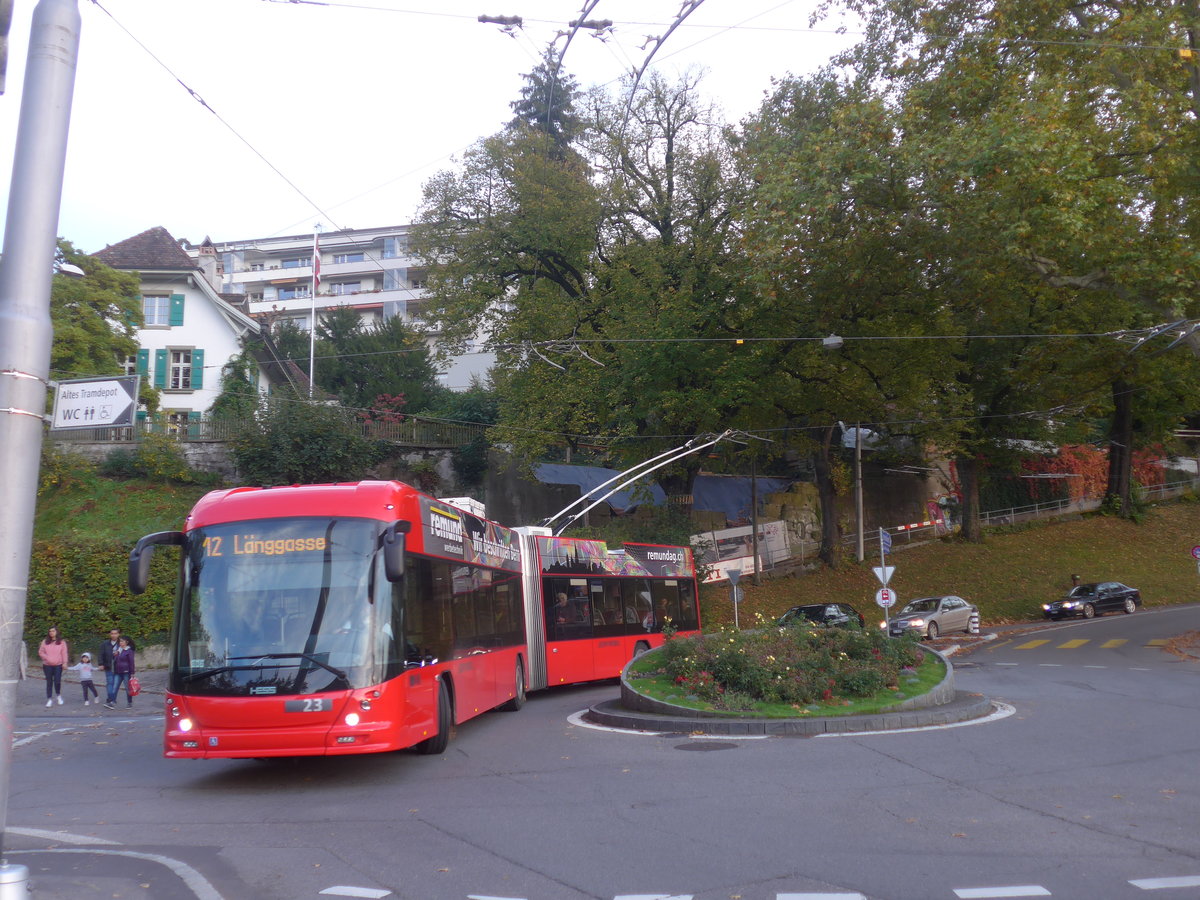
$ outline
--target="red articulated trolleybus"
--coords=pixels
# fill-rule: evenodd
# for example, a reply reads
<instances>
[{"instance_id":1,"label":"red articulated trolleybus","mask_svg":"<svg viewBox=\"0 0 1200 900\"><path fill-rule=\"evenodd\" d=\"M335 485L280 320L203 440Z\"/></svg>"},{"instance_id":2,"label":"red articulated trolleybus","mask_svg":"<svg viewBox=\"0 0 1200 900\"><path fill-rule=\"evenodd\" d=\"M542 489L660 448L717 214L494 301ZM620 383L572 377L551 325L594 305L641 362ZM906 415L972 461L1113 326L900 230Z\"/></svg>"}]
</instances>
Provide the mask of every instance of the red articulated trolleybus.
<instances>
[{"instance_id":1,"label":"red articulated trolleybus","mask_svg":"<svg viewBox=\"0 0 1200 900\"><path fill-rule=\"evenodd\" d=\"M425 754L445 750L453 726L492 709L520 710L528 689L615 677L632 655L662 643L662 626L668 619L683 633L698 629L698 600L691 548L631 544L611 552L603 542L552 537L548 528L507 528L399 482L371 482L232 489L209 493L191 510L183 529L144 536L130 554L129 585L134 594L145 591L154 547L173 544L182 548L165 705L164 755L171 758L252 758L380 752L412 747Z\"/></svg>"}]
</instances>

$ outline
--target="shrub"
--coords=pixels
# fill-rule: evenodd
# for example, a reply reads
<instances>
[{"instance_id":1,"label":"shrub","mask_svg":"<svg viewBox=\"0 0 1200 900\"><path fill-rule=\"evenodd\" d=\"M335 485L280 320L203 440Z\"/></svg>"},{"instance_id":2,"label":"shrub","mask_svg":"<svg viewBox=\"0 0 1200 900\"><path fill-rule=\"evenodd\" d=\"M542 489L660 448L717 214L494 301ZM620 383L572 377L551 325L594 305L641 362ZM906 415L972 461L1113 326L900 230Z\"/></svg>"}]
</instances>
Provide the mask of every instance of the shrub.
<instances>
[{"instance_id":1,"label":"shrub","mask_svg":"<svg viewBox=\"0 0 1200 900\"><path fill-rule=\"evenodd\" d=\"M142 436L135 450L119 449L111 452L99 469L102 475L113 478L143 478L152 482L188 484L197 482L197 476L188 465L177 441L169 435L152 433Z\"/></svg>"},{"instance_id":2,"label":"shrub","mask_svg":"<svg viewBox=\"0 0 1200 900\"><path fill-rule=\"evenodd\" d=\"M668 636L663 649L664 673L689 694L722 710L751 709L756 703L784 703L799 707L818 702L830 702L849 697L865 697L898 683L902 668L917 665L920 651L914 638L892 639L880 632L834 628L798 623L788 627L767 626L751 631L720 630L687 638Z\"/></svg>"}]
</instances>

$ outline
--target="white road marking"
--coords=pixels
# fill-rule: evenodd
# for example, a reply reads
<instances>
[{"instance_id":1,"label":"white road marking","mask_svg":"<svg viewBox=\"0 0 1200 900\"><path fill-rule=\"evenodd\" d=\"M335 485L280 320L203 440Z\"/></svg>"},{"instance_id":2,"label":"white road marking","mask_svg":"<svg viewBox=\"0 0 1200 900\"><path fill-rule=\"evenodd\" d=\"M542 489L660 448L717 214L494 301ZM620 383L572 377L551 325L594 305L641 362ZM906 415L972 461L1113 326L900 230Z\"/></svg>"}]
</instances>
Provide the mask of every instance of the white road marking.
<instances>
[{"instance_id":1,"label":"white road marking","mask_svg":"<svg viewBox=\"0 0 1200 900\"><path fill-rule=\"evenodd\" d=\"M688 737L692 739L751 740L768 739L772 735L706 735L690 734L686 732L669 732L629 729L600 725L586 721L583 717L589 710L585 709L572 714L567 717L569 724L600 731L630 735L664 737ZM661 896L660 895L644 895L655 900ZM673 899L675 895L661 895ZM629 895L634 898L643 896L641 895Z\"/></svg>"},{"instance_id":2,"label":"white road marking","mask_svg":"<svg viewBox=\"0 0 1200 900\"><path fill-rule=\"evenodd\" d=\"M118 856L149 861L162 865L176 874L195 895L198 900L223 900L222 895L198 872L190 866L178 860L164 856L123 850L81 849L13 850L6 848L6 856L13 857L35 854L85 854Z\"/></svg>"},{"instance_id":3,"label":"white road marking","mask_svg":"<svg viewBox=\"0 0 1200 900\"><path fill-rule=\"evenodd\" d=\"M1200 876L1186 876L1182 877L1171 877L1131 880L1130 884L1143 890L1153 890L1200 886Z\"/></svg>"},{"instance_id":4,"label":"white road marking","mask_svg":"<svg viewBox=\"0 0 1200 900\"><path fill-rule=\"evenodd\" d=\"M74 835L68 833L41 829L8 827L7 832L50 841L60 841L80 845L102 845L119 846L120 842L90 836Z\"/></svg>"},{"instance_id":5,"label":"white road marking","mask_svg":"<svg viewBox=\"0 0 1200 900\"><path fill-rule=\"evenodd\" d=\"M318 892L322 895L328 895L359 898L371 898L374 900L388 896L392 893L390 890L384 890L347 886L333 886Z\"/></svg>"},{"instance_id":6,"label":"white road marking","mask_svg":"<svg viewBox=\"0 0 1200 900\"><path fill-rule=\"evenodd\" d=\"M688 894L637 894L633 895L617 895L613 900L693 900L692 895Z\"/></svg>"},{"instance_id":7,"label":"white road marking","mask_svg":"<svg viewBox=\"0 0 1200 900\"><path fill-rule=\"evenodd\" d=\"M867 900L866 896L860 893L782 893L776 895L776 900Z\"/></svg>"},{"instance_id":8,"label":"white road marking","mask_svg":"<svg viewBox=\"0 0 1200 900\"><path fill-rule=\"evenodd\" d=\"M967 898L977 898L977 900L991 900L991 898L1011 898L1045 896L1051 896L1049 891L1039 885L1023 885L1017 886L982 888L958 889L954 891L955 895L963 900Z\"/></svg>"}]
</instances>

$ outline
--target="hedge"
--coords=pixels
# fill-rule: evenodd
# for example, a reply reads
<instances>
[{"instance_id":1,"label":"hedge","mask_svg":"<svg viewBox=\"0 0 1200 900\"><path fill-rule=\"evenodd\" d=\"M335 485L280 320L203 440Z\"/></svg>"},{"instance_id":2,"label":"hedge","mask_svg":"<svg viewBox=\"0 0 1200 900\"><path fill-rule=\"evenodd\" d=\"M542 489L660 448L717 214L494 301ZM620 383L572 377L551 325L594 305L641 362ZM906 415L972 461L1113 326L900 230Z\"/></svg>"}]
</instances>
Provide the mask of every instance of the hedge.
<instances>
[{"instance_id":1,"label":"hedge","mask_svg":"<svg viewBox=\"0 0 1200 900\"><path fill-rule=\"evenodd\" d=\"M127 586L128 559L131 546L125 542L105 541L84 542L53 540L35 542L32 555L24 627L25 638L31 657L50 625L56 625L71 647L72 661L85 649L94 651L113 626L130 636L138 647L168 642L179 563L178 548L160 548L152 560L150 587L140 596L131 595Z\"/></svg>"}]
</instances>

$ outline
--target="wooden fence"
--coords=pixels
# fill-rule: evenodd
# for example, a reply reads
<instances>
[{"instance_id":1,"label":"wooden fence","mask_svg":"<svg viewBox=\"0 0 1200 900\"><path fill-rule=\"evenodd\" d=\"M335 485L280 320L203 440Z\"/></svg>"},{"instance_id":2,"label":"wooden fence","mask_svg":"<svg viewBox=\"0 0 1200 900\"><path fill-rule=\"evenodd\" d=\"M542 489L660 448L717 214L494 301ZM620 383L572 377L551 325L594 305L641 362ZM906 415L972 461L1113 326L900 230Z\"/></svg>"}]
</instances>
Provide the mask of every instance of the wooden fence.
<instances>
[{"instance_id":1,"label":"wooden fence","mask_svg":"<svg viewBox=\"0 0 1200 900\"><path fill-rule=\"evenodd\" d=\"M145 434L167 434L183 442L231 442L244 426L243 422L225 417L201 417L183 422L144 421L130 426L64 430L52 432L52 440L69 443L126 443L138 441ZM436 449L453 448L465 445L483 436L486 426L471 424L448 423L411 418L395 423L357 423L363 437L404 446Z\"/></svg>"}]
</instances>

